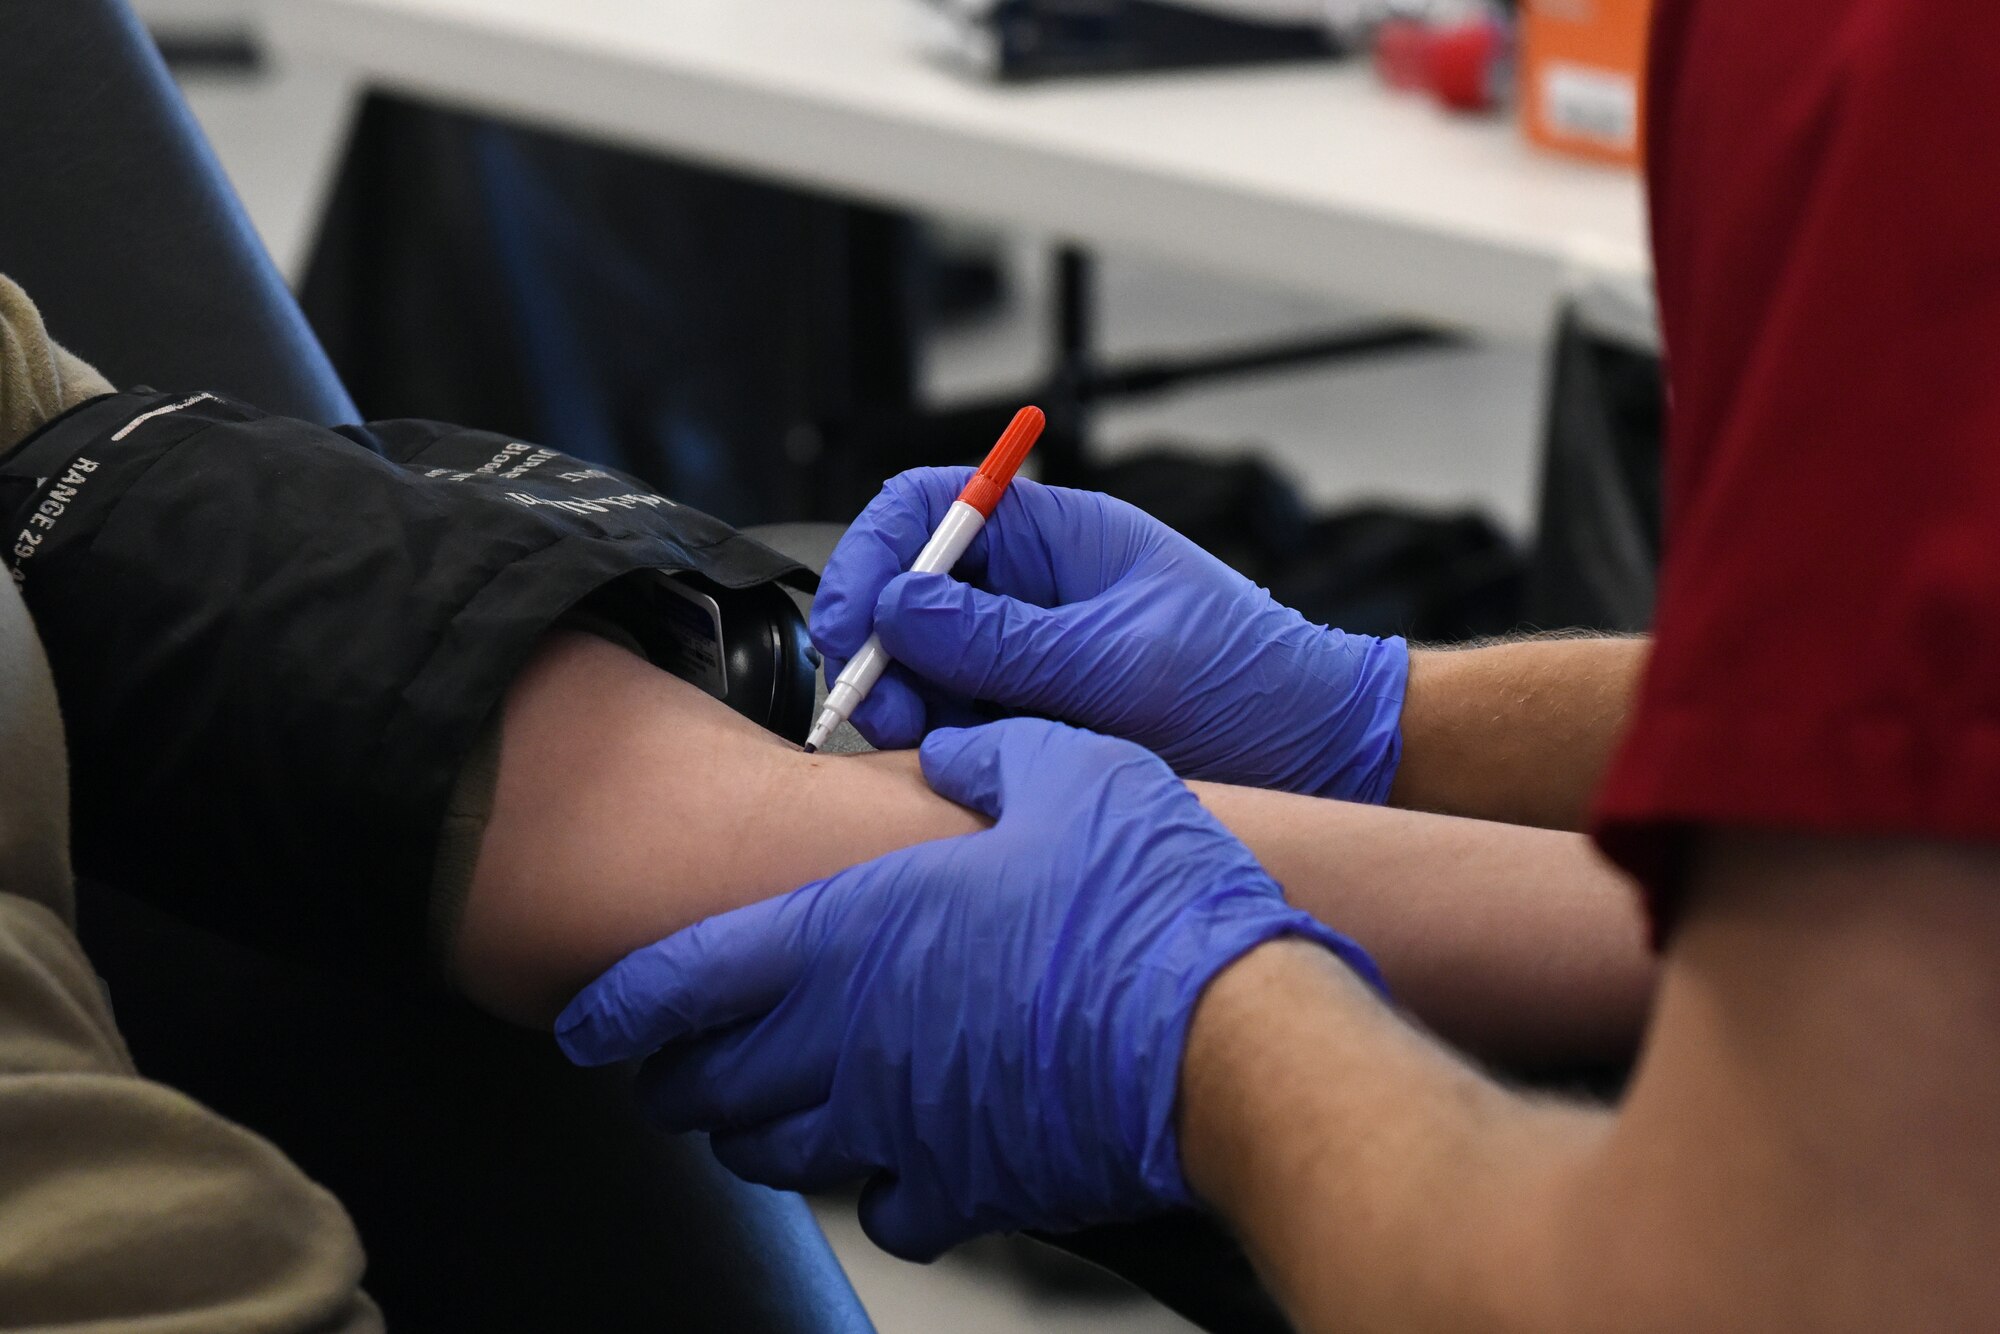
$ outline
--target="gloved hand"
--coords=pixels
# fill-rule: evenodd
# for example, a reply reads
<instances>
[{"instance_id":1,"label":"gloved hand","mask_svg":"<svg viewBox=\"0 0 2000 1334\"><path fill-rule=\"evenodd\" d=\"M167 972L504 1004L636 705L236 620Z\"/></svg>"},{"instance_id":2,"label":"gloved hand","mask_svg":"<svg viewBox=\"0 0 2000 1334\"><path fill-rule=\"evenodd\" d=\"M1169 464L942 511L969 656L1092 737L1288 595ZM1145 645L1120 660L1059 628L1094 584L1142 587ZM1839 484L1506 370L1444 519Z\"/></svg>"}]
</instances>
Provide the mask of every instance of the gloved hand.
<instances>
[{"instance_id":1,"label":"gloved hand","mask_svg":"<svg viewBox=\"0 0 2000 1334\"><path fill-rule=\"evenodd\" d=\"M1407 645L1313 625L1182 536L1128 504L1099 494L1016 481L952 577L904 573L965 483L966 469L918 469L893 478L844 536L825 571L810 622L830 681L876 630L895 663L852 718L877 747L908 748L933 727L971 724L1015 711L1047 716L1144 744L1183 775L1360 801L1385 802L1400 754L1400 717L1408 669Z\"/></svg>"},{"instance_id":2,"label":"gloved hand","mask_svg":"<svg viewBox=\"0 0 2000 1334\"><path fill-rule=\"evenodd\" d=\"M748 1180L805 1191L867 1176L860 1221L880 1247L919 1260L983 1231L1032 1227L1065 1230L1189 1202L1173 1122L1181 1060L1194 1007L1209 979L1256 944L1288 934L1323 942L1380 987L1374 965L1355 944L1286 905L1275 882L1158 759L1136 746L1039 720L1013 720L978 729L933 732L921 749L924 774L936 791L998 820L990 831L916 846L766 902L708 920L629 956L576 998L557 1022L558 1041L574 1062L599 1065L659 1051L641 1073L641 1098L667 1129L711 1129L717 1158Z\"/></svg>"}]
</instances>

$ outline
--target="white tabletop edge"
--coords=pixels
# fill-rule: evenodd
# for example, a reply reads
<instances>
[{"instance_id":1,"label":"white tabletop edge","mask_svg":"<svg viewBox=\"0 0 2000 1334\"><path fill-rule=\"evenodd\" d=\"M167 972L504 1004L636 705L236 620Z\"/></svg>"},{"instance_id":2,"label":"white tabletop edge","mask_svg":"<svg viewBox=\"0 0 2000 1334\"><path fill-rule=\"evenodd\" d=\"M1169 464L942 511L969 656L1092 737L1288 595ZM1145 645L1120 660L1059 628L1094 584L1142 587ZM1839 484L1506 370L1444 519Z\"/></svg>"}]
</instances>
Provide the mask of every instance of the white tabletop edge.
<instances>
[{"instance_id":1,"label":"white tabletop edge","mask_svg":"<svg viewBox=\"0 0 2000 1334\"><path fill-rule=\"evenodd\" d=\"M270 11L271 38L286 57L343 63L371 82L433 99L885 203L993 219L1083 241L1129 245L1182 262L1484 332L1533 336L1544 333L1557 297L1584 276L1643 284L1647 260L1637 182L1616 172L1539 158L1506 125L1447 122L1430 108L1395 102L1366 83L1366 71L1321 68L1005 90L973 84L922 62L884 16L903 0L328 0L288 0ZM1321 117L1305 134L1273 120Z\"/></svg>"}]
</instances>

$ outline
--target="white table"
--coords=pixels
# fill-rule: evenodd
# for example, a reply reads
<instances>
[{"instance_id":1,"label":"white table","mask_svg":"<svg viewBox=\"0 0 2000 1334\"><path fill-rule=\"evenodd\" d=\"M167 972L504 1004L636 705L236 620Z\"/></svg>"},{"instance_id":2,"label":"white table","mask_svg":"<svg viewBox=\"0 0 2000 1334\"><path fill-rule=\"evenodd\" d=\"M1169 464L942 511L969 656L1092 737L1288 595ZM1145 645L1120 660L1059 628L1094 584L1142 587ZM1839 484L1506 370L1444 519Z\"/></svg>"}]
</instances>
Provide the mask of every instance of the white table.
<instances>
[{"instance_id":1,"label":"white table","mask_svg":"<svg viewBox=\"0 0 2000 1334\"><path fill-rule=\"evenodd\" d=\"M426 98L881 203L1012 224L1080 243L1129 246L1159 257L1482 334L1542 337L1561 294L1583 280L1643 288L1648 267L1640 189L1629 173L1543 157L1523 144L1511 123L1453 118L1416 99L1386 94L1359 64L1161 75L1002 88L972 82L919 57L912 0L269 0L269 35L284 56L344 64L366 81Z\"/></svg>"}]
</instances>

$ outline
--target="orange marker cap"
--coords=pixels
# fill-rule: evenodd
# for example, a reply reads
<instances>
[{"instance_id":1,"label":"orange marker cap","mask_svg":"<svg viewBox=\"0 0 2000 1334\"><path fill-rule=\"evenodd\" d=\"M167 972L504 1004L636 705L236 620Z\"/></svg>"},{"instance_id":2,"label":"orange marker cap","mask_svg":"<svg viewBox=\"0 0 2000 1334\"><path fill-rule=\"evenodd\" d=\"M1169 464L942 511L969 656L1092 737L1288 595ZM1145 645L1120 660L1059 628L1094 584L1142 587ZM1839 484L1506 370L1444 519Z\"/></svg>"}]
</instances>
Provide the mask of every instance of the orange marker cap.
<instances>
[{"instance_id":1,"label":"orange marker cap","mask_svg":"<svg viewBox=\"0 0 2000 1334\"><path fill-rule=\"evenodd\" d=\"M962 491L959 499L989 518L1026 457L1040 437L1046 424L1045 414L1037 406L1026 406L1019 411L992 450Z\"/></svg>"}]
</instances>

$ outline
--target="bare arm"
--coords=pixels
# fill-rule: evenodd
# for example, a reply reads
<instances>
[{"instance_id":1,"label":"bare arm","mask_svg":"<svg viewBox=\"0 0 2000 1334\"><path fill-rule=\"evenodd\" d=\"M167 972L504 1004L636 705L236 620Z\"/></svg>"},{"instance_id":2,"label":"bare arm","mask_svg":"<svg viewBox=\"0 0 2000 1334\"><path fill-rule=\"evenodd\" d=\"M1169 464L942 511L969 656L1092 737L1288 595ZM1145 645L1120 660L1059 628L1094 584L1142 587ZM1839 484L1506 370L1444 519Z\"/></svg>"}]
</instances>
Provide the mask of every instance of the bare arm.
<instances>
[{"instance_id":1,"label":"bare arm","mask_svg":"<svg viewBox=\"0 0 2000 1334\"><path fill-rule=\"evenodd\" d=\"M1495 644L1477 648L1414 652L1402 719L1403 754L1390 798L1396 806L1558 829L1581 829L1592 793L1630 713L1651 644L1642 638L1552 638Z\"/></svg>"},{"instance_id":2,"label":"bare arm","mask_svg":"<svg viewBox=\"0 0 2000 1334\"><path fill-rule=\"evenodd\" d=\"M1190 784L1203 801L1258 857L1295 905L1362 942L1381 963L1396 999L1452 1045L1517 1072L1631 1058L1652 1001L1658 969L1635 890L1582 836L1542 829L1201 783Z\"/></svg>"},{"instance_id":3,"label":"bare arm","mask_svg":"<svg viewBox=\"0 0 2000 1334\"><path fill-rule=\"evenodd\" d=\"M911 753L855 757L807 756L623 650L586 635L555 636L513 688L506 705L498 790L457 944L455 967L464 990L489 1009L527 1023L546 1023L576 990L626 953L701 919L796 887L897 848L979 829L979 819L930 792ZM1440 1032L1488 1056L1526 1064L1594 1059L1629 1046L1642 1020L1653 973L1630 892L1573 836L1198 784L1204 800L1251 846L1297 902L1369 944L1402 1000Z\"/></svg>"},{"instance_id":4,"label":"bare arm","mask_svg":"<svg viewBox=\"0 0 2000 1334\"><path fill-rule=\"evenodd\" d=\"M2000 944L2000 852L1934 844L1818 841L1747 835L1715 839L1699 864L1638 1079L1619 1114L1524 1098L1489 1082L1385 1012L1348 973L1301 945L1258 950L1218 978L1196 1014L1182 1080L1183 1147L1190 1180L1237 1224L1302 1330L1929 1330L1983 1326L2000 1303L2000 1279L1990 1261L2000 1230L2000 997L1991 962Z\"/></svg>"}]
</instances>

